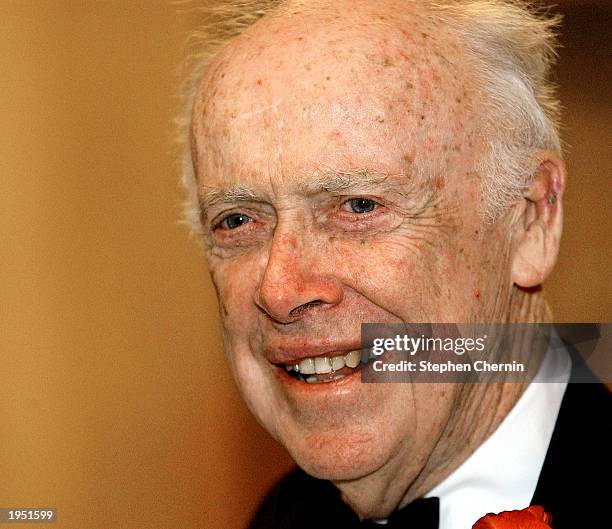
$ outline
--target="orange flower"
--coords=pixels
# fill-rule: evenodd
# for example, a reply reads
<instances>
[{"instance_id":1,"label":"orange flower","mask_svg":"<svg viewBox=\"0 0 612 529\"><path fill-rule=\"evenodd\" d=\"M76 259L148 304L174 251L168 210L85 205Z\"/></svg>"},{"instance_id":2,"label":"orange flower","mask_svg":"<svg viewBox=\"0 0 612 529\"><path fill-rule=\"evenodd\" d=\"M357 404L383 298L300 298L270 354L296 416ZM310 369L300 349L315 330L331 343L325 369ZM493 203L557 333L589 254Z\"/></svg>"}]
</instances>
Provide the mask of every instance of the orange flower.
<instances>
[{"instance_id":1,"label":"orange flower","mask_svg":"<svg viewBox=\"0 0 612 529\"><path fill-rule=\"evenodd\" d=\"M498 514L494 514L490 513L479 519L472 529L551 529L550 524L552 520L551 515L545 512L543 507L539 506L531 506L523 510L505 511Z\"/></svg>"}]
</instances>

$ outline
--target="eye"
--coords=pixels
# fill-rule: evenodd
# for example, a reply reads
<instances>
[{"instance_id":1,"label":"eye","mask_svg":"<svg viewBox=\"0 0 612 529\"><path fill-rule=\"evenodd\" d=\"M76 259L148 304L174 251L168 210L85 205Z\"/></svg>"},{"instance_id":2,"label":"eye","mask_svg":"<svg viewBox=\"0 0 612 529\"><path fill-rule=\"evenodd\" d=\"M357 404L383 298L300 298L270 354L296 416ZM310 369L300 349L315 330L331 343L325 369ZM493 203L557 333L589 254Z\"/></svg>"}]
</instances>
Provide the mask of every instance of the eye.
<instances>
[{"instance_id":1,"label":"eye","mask_svg":"<svg viewBox=\"0 0 612 529\"><path fill-rule=\"evenodd\" d=\"M352 198L343 203L344 209L353 213L362 214L371 212L375 209L378 204L373 200L366 198Z\"/></svg>"},{"instance_id":2,"label":"eye","mask_svg":"<svg viewBox=\"0 0 612 529\"><path fill-rule=\"evenodd\" d=\"M234 213L236 214L231 214L224 218L218 225L218 227L228 230L232 230L236 229L252 220L249 216L239 213Z\"/></svg>"}]
</instances>

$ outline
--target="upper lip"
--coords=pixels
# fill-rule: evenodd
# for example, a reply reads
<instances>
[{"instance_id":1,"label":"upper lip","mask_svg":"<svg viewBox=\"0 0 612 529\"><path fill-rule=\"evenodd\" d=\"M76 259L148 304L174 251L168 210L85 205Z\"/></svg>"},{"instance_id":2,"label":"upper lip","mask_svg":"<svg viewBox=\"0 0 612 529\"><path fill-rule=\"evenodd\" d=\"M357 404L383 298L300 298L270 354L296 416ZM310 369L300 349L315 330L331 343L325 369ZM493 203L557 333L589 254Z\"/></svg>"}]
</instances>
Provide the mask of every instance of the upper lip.
<instances>
[{"instance_id":1,"label":"upper lip","mask_svg":"<svg viewBox=\"0 0 612 529\"><path fill-rule=\"evenodd\" d=\"M352 351L361 349L361 343L356 341L328 344L315 344L303 339L302 343L282 344L278 344L273 347L266 347L264 351L265 356L271 363L278 364L296 364L305 358L323 356L335 356L345 354ZM301 342L297 339L296 342Z\"/></svg>"}]
</instances>

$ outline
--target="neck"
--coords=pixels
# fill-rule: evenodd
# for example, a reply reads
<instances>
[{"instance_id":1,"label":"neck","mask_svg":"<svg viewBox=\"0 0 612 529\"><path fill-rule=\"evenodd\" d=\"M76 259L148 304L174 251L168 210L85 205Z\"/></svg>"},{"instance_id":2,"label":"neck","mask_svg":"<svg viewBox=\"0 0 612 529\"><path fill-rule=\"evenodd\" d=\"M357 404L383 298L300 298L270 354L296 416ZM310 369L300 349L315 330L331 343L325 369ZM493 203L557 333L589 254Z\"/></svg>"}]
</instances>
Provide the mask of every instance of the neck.
<instances>
[{"instance_id":1,"label":"neck","mask_svg":"<svg viewBox=\"0 0 612 529\"><path fill-rule=\"evenodd\" d=\"M458 468L499 426L524 392L528 383L511 383L498 382L483 384L465 384L457 391L456 412L450 417L442 434L435 442L425 465L419 469L407 469L396 461L391 461L376 472L357 480L334 483L340 490L344 501L362 518L386 518L395 510L426 494ZM495 318L508 323L543 323L552 321L551 313L545 301L541 290L524 290L514 287L505 311L506 318ZM396 458L401 460L401 453Z\"/></svg>"},{"instance_id":2,"label":"neck","mask_svg":"<svg viewBox=\"0 0 612 529\"><path fill-rule=\"evenodd\" d=\"M507 323L550 323L552 320L552 313L544 298L543 292L541 287L528 290L513 287L510 299Z\"/></svg>"}]
</instances>

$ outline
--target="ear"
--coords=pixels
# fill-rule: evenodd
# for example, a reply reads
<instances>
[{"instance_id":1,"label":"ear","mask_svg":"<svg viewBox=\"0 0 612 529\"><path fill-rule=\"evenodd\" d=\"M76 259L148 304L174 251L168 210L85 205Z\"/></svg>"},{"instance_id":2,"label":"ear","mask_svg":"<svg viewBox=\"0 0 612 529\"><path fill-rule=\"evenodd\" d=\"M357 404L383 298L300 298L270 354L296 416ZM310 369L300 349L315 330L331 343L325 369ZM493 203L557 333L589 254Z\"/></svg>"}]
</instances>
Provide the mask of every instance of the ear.
<instances>
[{"instance_id":1,"label":"ear","mask_svg":"<svg viewBox=\"0 0 612 529\"><path fill-rule=\"evenodd\" d=\"M562 229L562 199L565 183L565 167L563 161L551 151L541 151L536 158L536 172L529 186L525 189L521 203L517 206L519 210L519 218L516 224L515 250L512 259L512 280L518 287L529 288L540 285L550 274L557 259Z\"/></svg>"}]
</instances>

